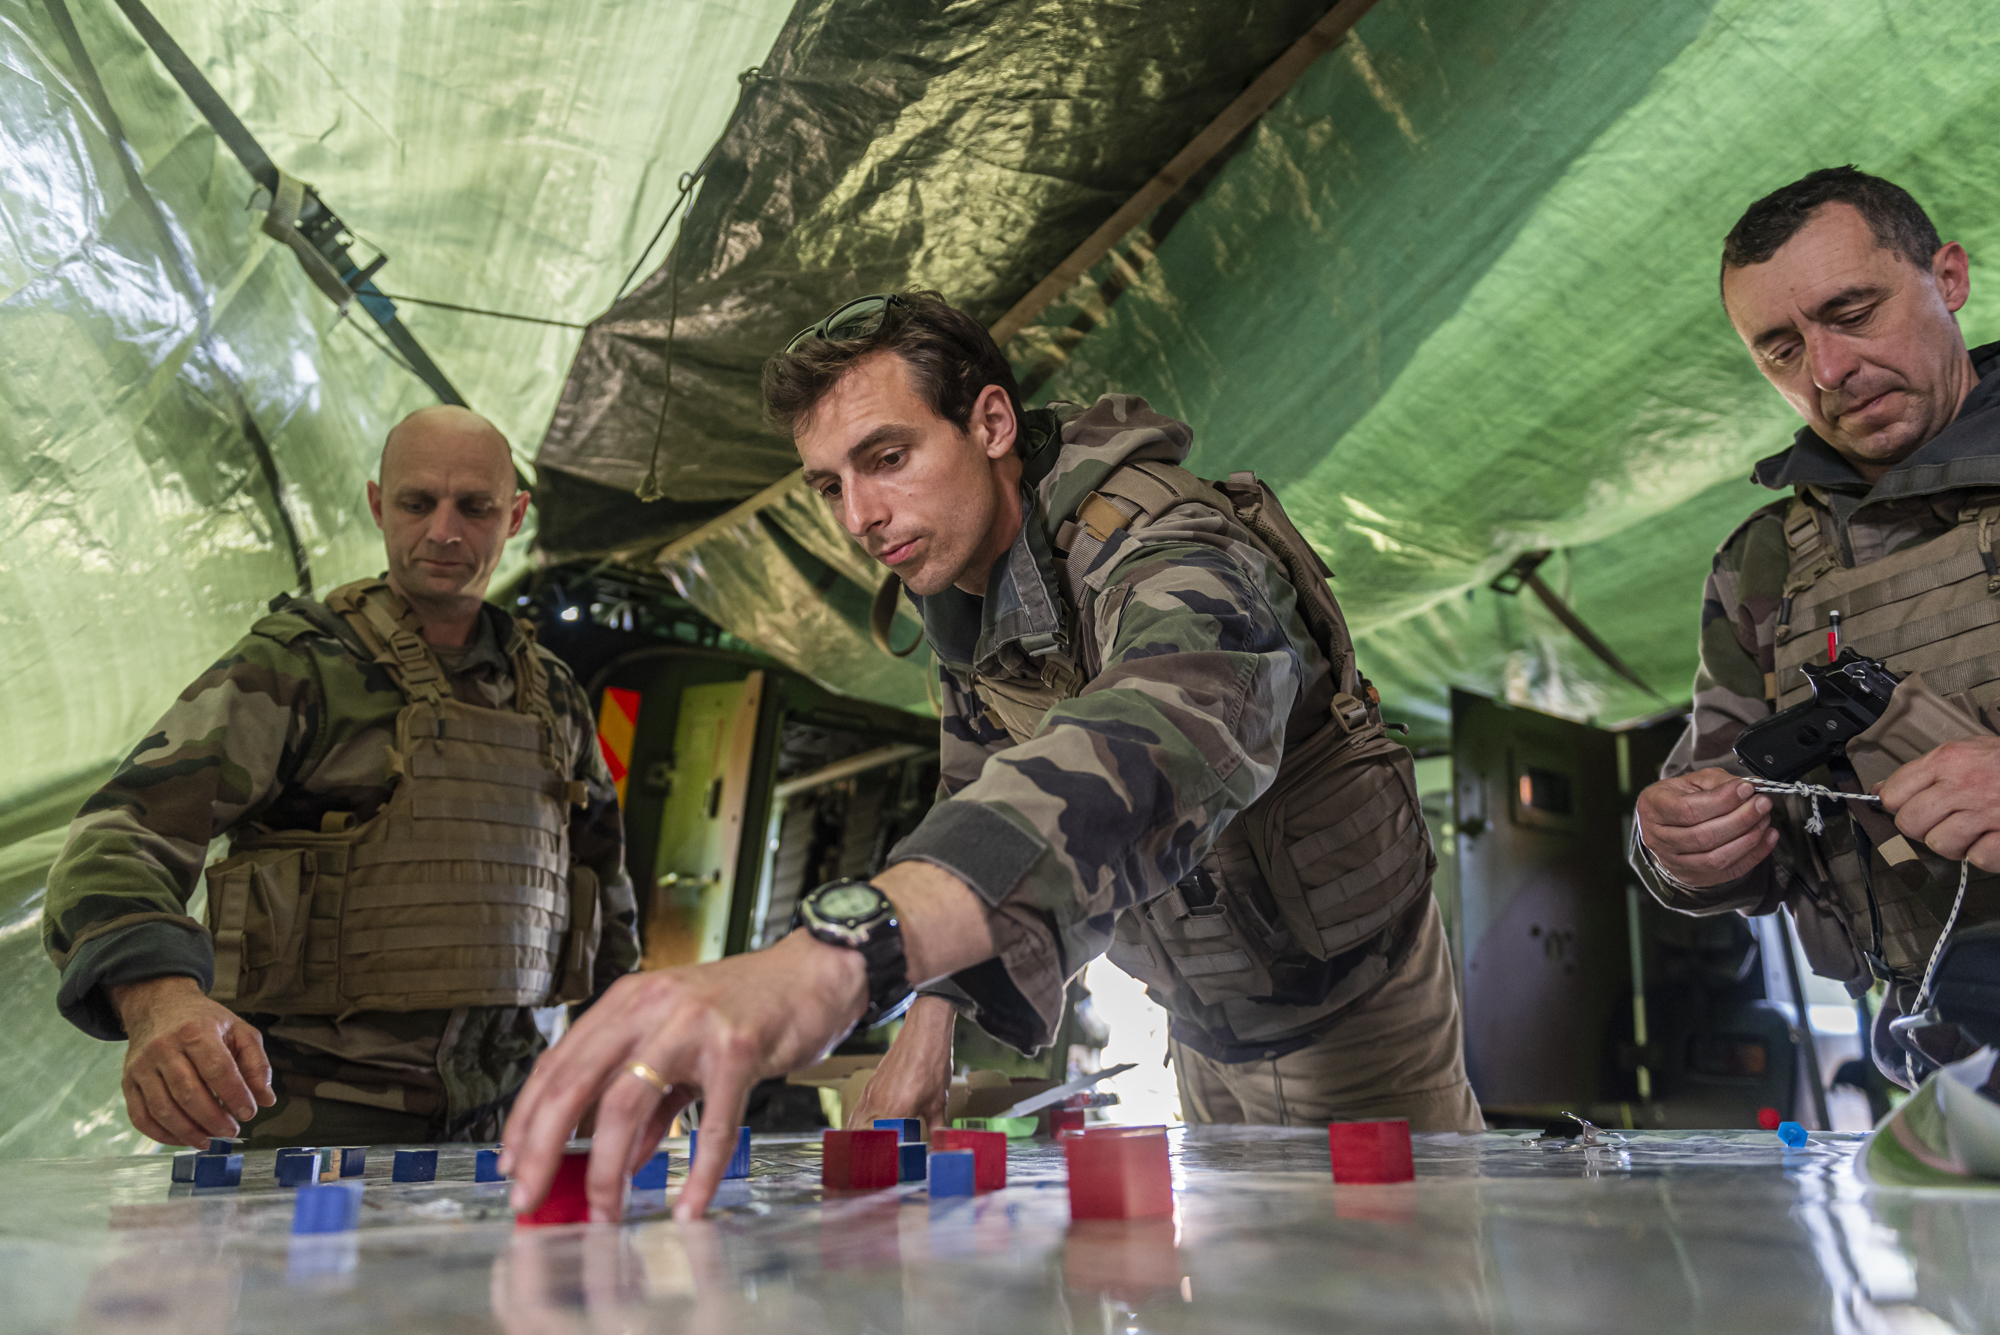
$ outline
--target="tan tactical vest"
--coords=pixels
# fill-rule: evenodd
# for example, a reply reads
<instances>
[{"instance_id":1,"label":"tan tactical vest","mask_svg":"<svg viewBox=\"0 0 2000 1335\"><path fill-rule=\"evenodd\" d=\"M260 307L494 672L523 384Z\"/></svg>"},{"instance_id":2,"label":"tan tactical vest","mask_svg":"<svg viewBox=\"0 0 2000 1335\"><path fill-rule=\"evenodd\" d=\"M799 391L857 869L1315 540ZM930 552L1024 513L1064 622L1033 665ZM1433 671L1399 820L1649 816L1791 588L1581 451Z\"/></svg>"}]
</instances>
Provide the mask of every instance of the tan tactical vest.
<instances>
[{"instance_id":1,"label":"tan tactical vest","mask_svg":"<svg viewBox=\"0 0 2000 1335\"><path fill-rule=\"evenodd\" d=\"M1787 708L1811 696L1801 665L1826 661L1831 611L1841 613L1841 642L1902 676L1916 675L1881 721L1847 749L1859 772L1864 751L1908 760L1960 735L1985 735L2000 703L2000 561L1995 558L2000 495L1971 497L1951 531L1863 566L1843 567L1830 515L1795 497L1784 519L1790 565L1774 639L1775 672L1765 685L1776 709ZM1958 878L1958 866L1905 839L1878 807L1843 804L1876 850L1870 867L1864 867L1856 842L1833 826L1813 844L1821 880L1833 887L1838 911L1857 947L1904 982L1919 978L1950 909ZM1962 922L1980 921L2000 881L1974 870ZM1893 769L1861 774L1870 785Z\"/></svg>"},{"instance_id":2,"label":"tan tactical vest","mask_svg":"<svg viewBox=\"0 0 2000 1335\"><path fill-rule=\"evenodd\" d=\"M1206 506L1236 520L1264 553L1280 563L1297 595L1297 606L1333 670L1331 708L1304 701L1288 722L1284 755L1270 790L1227 825L1193 875L1163 896L1119 917L1108 957L1139 979L1166 992L1185 984L1205 1006L1273 995L1273 960L1301 952L1322 961L1352 949L1380 933L1426 894L1436 861L1420 811L1411 752L1388 736L1371 689L1355 668L1352 643L1318 555L1295 529L1269 489L1247 471L1212 484L1169 462L1129 462L1109 475L1055 534L1070 615L1080 603L1087 570L1116 530L1140 531L1183 502ZM1051 653L1040 683L975 677L973 688L991 716L1017 743L1030 739L1051 707L1080 693L1088 678L1077 666ZM1321 1004L1329 1011L1352 999L1344 991Z\"/></svg>"},{"instance_id":3,"label":"tan tactical vest","mask_svg":"<svg viewBox=\"0 0 2000 1335\"><path fill-rule=\"evenodd\" d=\"M398 598L378 579L344 585L325 599L407 698L386 763L394 784L390 800L366 822L329 814L320 831L251 829L232 838L232 856L208 869L207 923L215 937L216 973L210 996L239 1012L319 1014L452 1008L479 1005L534 1006L586 998L600 925L596 875L569 859L568 812L585 798L557 744L560 736L529 630L514 657L515 709L495 710L467 704L451 696L446 675Z\"/></svg>"}]
</instances>

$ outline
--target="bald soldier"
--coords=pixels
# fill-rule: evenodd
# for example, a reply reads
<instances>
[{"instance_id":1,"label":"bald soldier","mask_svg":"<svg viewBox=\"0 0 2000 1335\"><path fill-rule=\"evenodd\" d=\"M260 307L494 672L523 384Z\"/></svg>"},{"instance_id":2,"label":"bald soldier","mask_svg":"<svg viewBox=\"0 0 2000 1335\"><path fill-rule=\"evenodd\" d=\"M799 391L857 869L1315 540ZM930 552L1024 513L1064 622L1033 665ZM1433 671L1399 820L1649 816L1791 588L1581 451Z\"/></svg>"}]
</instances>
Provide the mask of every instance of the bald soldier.
<instances>
[{"instance_id":1,"label":"bald soldier","mask_svg":"<svg viewBox=\"0 0 2000 1335\"><path fill-rule=\"evenodd\" d=\"M128 1043L122 1086L134 1126L170 1145L244 1133L254 1145L492 1139L544 1042L532 1012L553 1002L587 1002L637 963L636 915L613 786L596 746L588 700L568 670L519 623L482 601L505 546L527 513L506 440L490 422L460 407L434 407L412 414L390 432L367 500L385 539L387 571L314 600L280 595L242 640L185 690L78 815L51 876L43 923L44 944L62 974L58 1008L92 1037ZM211 841L227 836L230 855L203 871Z\"/></svg>"}]
</instances>

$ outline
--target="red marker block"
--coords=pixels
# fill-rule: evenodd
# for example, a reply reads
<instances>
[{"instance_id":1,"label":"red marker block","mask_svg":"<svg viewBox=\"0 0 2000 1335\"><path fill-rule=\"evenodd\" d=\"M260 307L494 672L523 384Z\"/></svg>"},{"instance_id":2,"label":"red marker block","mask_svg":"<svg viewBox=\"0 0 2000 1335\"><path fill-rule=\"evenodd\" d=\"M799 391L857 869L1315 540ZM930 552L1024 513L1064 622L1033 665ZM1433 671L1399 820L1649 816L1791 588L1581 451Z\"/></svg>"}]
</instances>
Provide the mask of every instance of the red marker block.
<instances>
[{"instance_id":1,"label":"red marker block","mask_svg":"<svg viewBox=\"0 0 2000 1335\"><path fill-rule=\"evenodd\" d=\"M586 1181L589 1159L589 1151L572 1151L564 1153L548 1193L541 1205L532 1212L516 1214L517 1225L538 1226L589 1222L589 1208L586 1193Z\"/></svg>"},{"instance_id":2,"label":"red marker block","mask_svg":"<svg viewBox=\"0 0 2000 1335\"><path fill-rule=\"evenodd\" d=\"M970 1150L974 1155L974 1185L976 1193L1003 1189L1006 1185L1007 1143L1005 1132L944 1127L933 1134L932 1151Z\"/></svg>"},{"instance_id":3,"label":"red marker block","mask_svg":"<svg viewBox=\"0 0 2000 1335\"><path fill-rule=\"evenodd\" d=\"M899 1179L898 1134L893 1130L871 1130L827 1130L823 1134L822 1185L825 1190L871 1190L897 1186Z\"/></svg>"},{"instance_id":4,"label":"red marker block","mask_svg":"<svg viewBox=\"0 0 2000 1335\"><path fill-rule=\"evenodd\" d=\"M1165 1127L1105 1126L1071 1132L1062 1139L1067 1161L1072 1218L1076 1220L1099 1219L1136 1219L1170 1214L1174 1205Z\"/></svg>"},{"instance_id":5,"label":"red marker block","mask_svg":"<svg viewBox=\"0 0 2000 1335\"><path fill-rule=\"evenodd\" d=\"M1083 1131L1087 1114L1081 1109L1074 1110L1057 1108L1049 1111L1047 1115L1050 1139L1061 1140L1066 1133Z\"/></svg>"},{"instance_id":6,"label":"red marker block","mask_svg":"<svg viewBox=\"0 0 2000 1335\"><path fill-rule=\"evenodd\" d=\"M1337 1183L1374 1184L1409 1182L1415 1180L1409 1128L1406 1118L1380 1121L1337 1122L1328 1126L1333 1180Z\"/></svg>"}]
</instances>

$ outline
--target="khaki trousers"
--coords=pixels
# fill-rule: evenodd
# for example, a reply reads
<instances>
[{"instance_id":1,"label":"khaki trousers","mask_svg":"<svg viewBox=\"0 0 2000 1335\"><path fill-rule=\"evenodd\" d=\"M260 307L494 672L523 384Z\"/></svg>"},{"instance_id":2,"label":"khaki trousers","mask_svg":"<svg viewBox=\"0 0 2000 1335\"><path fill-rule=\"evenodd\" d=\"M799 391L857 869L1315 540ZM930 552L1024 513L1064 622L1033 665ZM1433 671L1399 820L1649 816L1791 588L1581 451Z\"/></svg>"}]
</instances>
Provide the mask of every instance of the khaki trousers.
<instances>
[{"instance_id":1,"label":"khaki trousers","mask_svg":"<svg viewBox=\"0 0 2000 1335\"><path fill-rule=\"evenodd\" d=\"M1484 1124L1464 1070L1462 1023L1441 917L1433 901L1403 966L1374 992L1343 1012L1314 1043L1278 1058L1230 1064L1217 1062L1171 1039L1169 1045L1185 1122L1307 1126L1332 1121L1407 1118L1413 1131L1478 1131Z\"/></svg>"}]
</instances>

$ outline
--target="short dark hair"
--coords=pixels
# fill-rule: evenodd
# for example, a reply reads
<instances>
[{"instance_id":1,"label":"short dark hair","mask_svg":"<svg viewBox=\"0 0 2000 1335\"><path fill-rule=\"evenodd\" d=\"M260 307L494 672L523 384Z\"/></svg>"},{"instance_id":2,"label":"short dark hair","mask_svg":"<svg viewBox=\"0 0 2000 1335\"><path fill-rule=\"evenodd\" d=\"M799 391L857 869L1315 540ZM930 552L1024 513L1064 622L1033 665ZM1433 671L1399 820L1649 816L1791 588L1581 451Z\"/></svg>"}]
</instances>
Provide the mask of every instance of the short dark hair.
<instances>
[{"instance_id":1,"label":"short dark hair","mask_svg":"<svg viewBox=\"0 0 2000 1335\"><path fill-rule=\"evenodd\" d=\"M1763 197L1749 207L1724 239L1722 272L1766 262L1806 225L1816 211L1829 203L1845 203L1855 208L1866 221L1877 246L1894 251L1926 271L1942 243L1933 221L1911 195L1900 186L1847 165L1817 170Z\"/></svg>"},{"instance_id":2,"label":"short dark hair","mask_svg":"<svg viewBox=\"0 0 2000 1335\"><path fill-rule=\"evenodd\" d=\"M763 366L762 403L771 422L795 434L846 371L859 360L880 351L894 352L909 366L917 389L932 410L962 431L968 427L976 399L989 384L1003 388L1018 419L1023 411L1014 370L983 325L930 289L898 292L874 330L856 338L810 338L795 350L776 354Z\"/></svg>"}]
</instances>

